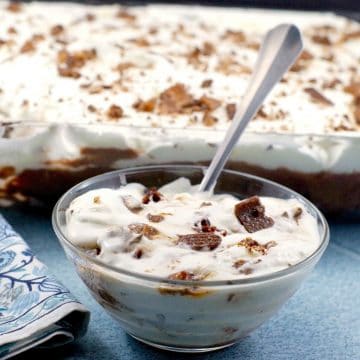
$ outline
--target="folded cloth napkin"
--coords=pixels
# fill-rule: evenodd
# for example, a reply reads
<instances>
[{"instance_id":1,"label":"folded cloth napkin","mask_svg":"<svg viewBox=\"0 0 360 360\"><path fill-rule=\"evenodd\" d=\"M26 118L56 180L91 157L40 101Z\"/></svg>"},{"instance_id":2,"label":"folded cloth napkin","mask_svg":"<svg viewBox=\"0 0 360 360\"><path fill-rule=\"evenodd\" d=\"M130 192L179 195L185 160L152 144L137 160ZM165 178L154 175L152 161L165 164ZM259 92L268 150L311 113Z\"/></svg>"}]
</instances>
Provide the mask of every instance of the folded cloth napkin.
<instances>
[{"instance_id":1,"label":"folded cloth napkin","mask_svg":"<svg viewBox=\"0 0 360 360\"><path fill-rule=\"evenodd\" d=\"M38 260L25 242L0 215L0 359L6 359L36 346L49 347L65 344L83 336L86 332L90 316L88 310L56 279L50 274L47 267Z\"/></svg>"}]
</instances>

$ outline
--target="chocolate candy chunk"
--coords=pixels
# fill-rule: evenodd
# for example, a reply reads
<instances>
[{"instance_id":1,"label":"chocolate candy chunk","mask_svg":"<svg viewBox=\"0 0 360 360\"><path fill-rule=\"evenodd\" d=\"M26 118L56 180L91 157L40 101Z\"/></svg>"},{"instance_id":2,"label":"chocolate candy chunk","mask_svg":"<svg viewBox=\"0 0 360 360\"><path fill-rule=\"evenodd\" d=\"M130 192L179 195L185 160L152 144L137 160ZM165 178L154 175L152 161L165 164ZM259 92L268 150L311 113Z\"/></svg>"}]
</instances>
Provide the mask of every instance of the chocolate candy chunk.
<instances>
[{"instance_id":1,"label":"chocolate candy chunk","mask_svg":"<svg viewBox=\"0 0 360 360\"><path fill-rule=\"evenodd\" d=\"M208 206L212 206L212 203L210 202L202 202L200 206L200 208Z\"/></svg>"},{"instance_id":2,"label":"chocolate candy chunk","mask_svg":"<svg viewBox=\"0 0 360 360\"><path fill-rule=\"evenodd\" d=\"M240 269L240 273L246 275L251 275L249 274L253 273L254 270L251 268L246 268L241 270Z\"/></svg>"},{"instance_id":3,"label":"chocolate candy chunk","mask_svg":"<svg viewBox=\"0 0 360 360\"><path fill-rule=\"evenodd\" d=\"M151 98L151 99L144 101L140 99L132 106L137 110L143 112L153 112L155 108L156 102L157 101L155 98Z\"/></svg>"},{"instance_id":4,"label":"chocolate candy chunk","mask_svg":"<svg viewBox=\"0 0 360 360\"><path fill-rule=\"evenodd\" d=\"M235 43L240 44L244 43L246 41L246 37L244 33L244 32L241 31L227 30L226 31L223 35L222 38L226 40L229 40Z\"/></svg>"},{"instance_id":5,"label":"chocolate candy chunk","mask_svg":"<svg viewBox=\"0 0 360 360\"><path fill-rule=\"evenodd\" d=\"M190 280L194 280L195 276L194 274L187 271L179 271L179 272L171 274L168 277L168 279L173 280L184 280L188 281Z\"/></svg>"},{"instance_id":6,"label":"chocolate candy chunk","mask_svg":"<svg viewBox=\"0 0 360 360\"><path fill-rule=\"evenodd\" d=\"M255 240L250 237L247 237L239 242L237 246L243 246L247 249L250 254L254 255L258 254L265 255L267 254L269 249L272 247L276 246L278 244L274 241L270 241L267 243L263 245L260 244Z\"/></svg>"},{"instance_id":7,"label":"chocolate candy chunk","mask_svg":"<svg viewBox=\"0 0 360 360\"><path fill-rule=\"evenodd\" d=\"M159 231L155 228L149 225L141 223L135 223L128 225L129 230L134 233L143 235L149 238L149 239L153 239L155 236L159 235Z\"/></svg>"},{"instance_id":8,"label":"chocolate candy chunk","mask_svg":"<svg viewBox=\"0 0 360 360\"><path fill-rule=\"evenodd\" d=\"M236 112L236 104L234 103L230 103L226 105L226 112L228 120L232 120Z\"/></svg>"},{"instance_id":9,"label":"chocolate candy chunk","mask_svg":"<svg viewBox=\"0 0 360 360\"><path fill-rule=\"evenodd\" d=\"M203 95L199 100L200 105L202 109L212 111L216 109L221 105L221 101L217 100L218 99L213 98Z\"/></svg>"},{"instance_id":10,"label":"chocolate candy chunk","mask_svg":"<svg viewBox=\"0 0 360 360\"><path fill-rule=\"evenodd\" d=\"M313 54L309 51L305 49L304 49L299 57L300 60L310 60L314 59L314 58Z\"/></svg>"},{"instance_id":11,"label":"chocolate candy chunk","mask_svg":"<svg viewBox=\"0 0 360 360\"><path fill-rule=\"evenodd\" d=\"M334 103L323 95L317 90L314 88L305 88L304 91L309 94L312 100L312 101L328 106L334 105Z\"/></svg>"},{"instance_id":12,"label":"chocolate candy chunk","mask_svg":"<svg viewBox=\"0 0 360 360\"><path fill-rule=\"evenodd\" d=\"M135 67L135 64L131 62L121 62L113 69L120 72L121 73L122 73L127 70L131 68Z\"/></svg>"},{"instance_id":13,"label":"chocolate candy chunk","mask_svg":"<svg viewBox=\"0 0 360 360\"><path fill-rule=\"evenodd\" d=\"M37 45L39 42L44 40L44 36L40 34L36 34L29 39L30 40L25 41L20 50L21 53L26 53L33 52L37 49Z\"/></svg>"},{"instance_id":14,"label":"chocolate candy chunk","mask_svg":"<svg viewBox=\"0 0 360 360\"><path fill-rule=\"evenodd\" d=\"M265 216L265 209L257 196L254 196L249 198L242 201L235 205L234 211L235 215L239 221L245 228L249 233L252 233L273 226L274 222L272 218Z\"/></svg>"},{"instance_id":15,"label":"chocolate candy chunk","mask_svg":"<svg viewBox=\"0 0 360 360\"><path fill-rule=\"evenodd\" d=\"M135 250L133 254L133 257L137 259L140 259L141 258L143 254L143 250L140 248L139 248Z\"/></svg>"},{"instance_id":16,"label":"chocolate candy chunk","mask_svg":"<svg viewBox=\"0 0 360 360\"><path fill-rule=\"evenodd\" d=\"M359 98L360 96L360 82L353 82L348 85L344 87L345 92L346 92L353 95L355 98Z\"/></svg>"},{"instance_id":17,"label":"chocolate candy chunk","mask_svg":"<svg viewBox=\"0 0 360 360\"><path fill-rule=\"evenodd\" d=\"M243 266L246 262L246 260L240 259L238 260L233 263L233 267L235 267L237 269Z\"/></svg>"},{"instance_id":18,"label":"chocolate candy chunk","mask_svg":"<svg viewBox=\"0 0 360 360\"><path fill-rule=\"evenodd\" d=\"M156 187L151 187L153 188L149 188L144 196L142 201L144 204L148 204L151 201L155 202L159 202L161 200L162 196L163 195L159 192L158 191Z\"/></svg>"},{"instance_id":19,"label":"chocolate candy chunk","mask_svg":"<svg viewBox=\"0 0 360 360\"><path fill-rule=\"evenodd\" d=\"M78 71L78 69L82 68L87 62L96 58L97 57L97 53L95 49L84 50L78 51L71 53L65 50L59 51L57 55L58 71L59 75L65 77L69 77L77 79L82 75Z\"/></svg>"},{"instance_id":20,"label":"chocolate candy chunk","mask_svg":"<svg viewBox=\"0 0 360 360\"><path fill-rule=\"evenodd\" d=\"M193 228L195 231L200 232L212 232L212 233L216 231L216 227L211 225L210 221L206 218L204 218L200 220L195 222Z\"/></svg>"},{"instance_id":21,"label":"chocolate candy chunk","mask_svg":"<svg viewBox=\"0 0 360 360\"><path fill-rule=\"evenodd\" d=\"M58 52L57 59L58 65L64 66L70 68L79 68L83 67L86 63L87 62L96 58L97 57L97 53L95 49L88 49L84 50L78 51L71 53L65 50L62 50Z\"/></svg>"},{"instance_id":22,"label":"chocolate candy chunk","mask_svg":"<svg viewBox=\"0 0 360 360\"><path fill-rule=\"evenodd\" d=\"M179 235L179 241L180 243L184 243L188 245L194 250L198 251L205 250L213 250L218 247L221 242L221 237L215 234L211 233L198 233L196 234Z\"/></svg>"},{"instance_id":23,"label":"chocolate candy chunk","mask_svg":"<svg viewBox=\"0 0 360 360\"><path fill-rule=\"evenodd\" d=\"M136 15L133 14L124 9L122 9L117 12L116 17L123 20L131 23L135 21L136 21Z\"/></svg>"},{"instance_id":24,"label":"chocolate candy chunk","mask_svg":"<svg viewBox=\"0 0 360 360\"><path fill-rule=\"evenodd\" d=\"M218 119L212 115L210 111L205 111L204 115L202 119L202 123L206 126L210 127L215 125L217 123Z\"/></svg>"},{"instance_id":25,"label":"chocolate candy chunk","mask_svg":"<svg viewBox=\"0 0 360 360\"><path fill-rule=\"evenodd\" d=\"M221 236L225 236L227 235L227 231L223 229L220 229L210 223L209 219L205 218L202 219L194 223L194 226L191 228L197 232L202 233L213 233L217 232L220 233Z\"/></svg>"},{"instance_id":26,"label":"chocolate candy chunk","mask_svg":"<svg viewBox=\"0 0 360 360\"><path fill-rule=\"evenodd\" d=\"M316 34L312 36L312 41L315 43L323 45L327 45L328 46L332 44L332 43L329 37L328 36L324 36Z\"/></svg>"},{"instance_id":27,"label":"chocolate candy chunk","mask_svg":"<svg viewBox=\"0 0 360 360\"><path fill-rule=\"evenodd\" d=\"M57 36L61 34L65 31L64 27L61 25L60 24L53 26L50 30L50 34L53 36Z\"/></svg>"},{"instance_id":28,"label":"chocolate candy chunk","mask_svg":"<svg viewBox=\"0 0 360 360\"><path fill-rule=\"evenodd\" d=\"M177 113L181 113L185 107L193 103L194 100L191 94L189 94L187 90L183 84L178 83L162 92L159 97L159 113L162 115Z\"/></svg>"},{"instance_id":29,"label":"chocolate candy chunk","mask_svg":"<svg viewBox=\"0 0 360 360\"><path fill-rule=\"evenodd\" d=\"M213 80L211 79L207 79L205 80L201 83L201 87L204 88L206 88L211 87L211 86L213 82Z\"/></svg>"},{"instance_id":30,"label":"chocolate candy chunk","mask_svg":"<svg viewBox=\"0 0 360 360\"><path fill-rule=\"evenodd\" d=\"M129 210L134 213L137 213L141 211L143 207L139 200L138 200L134 197L130 195L125 195L121 197L124 204L128 209Z\"/></svg>"},{"instance_id":31,"label":"chocolate candy chunk","mask_svg":"<svg viewBox=\"0 0 360 360\"><path fill-rule=\"evenodd\" d=\"M164 216L160 214L149 214L151 213L147 214L147 217L149 221L153 222L158 223L164 220Z\"/></svg>"},{"instance_id":32,"label":"chocolate candy chunk","mask_svg":"<svg viewBox=\"0 0 360 360\"><path fill-rule=\"evenodd\" d=\"M302 208L298 207L297 207L294 212L293 217L297 224L298 224L300 218L303 212Z\"/></svg>"},{"instance_id":33,"label":"chocolate candy chunk","mask_svg":"<svg viewBox=\"0 0 360 360\"><path fill-rule=\"evenodd\" d=\"M106 113L109 118L115 120L121 118L123 115L123 109L119 106L114 104L112 105L111 105Z\"/></svg>"}]
</instances>

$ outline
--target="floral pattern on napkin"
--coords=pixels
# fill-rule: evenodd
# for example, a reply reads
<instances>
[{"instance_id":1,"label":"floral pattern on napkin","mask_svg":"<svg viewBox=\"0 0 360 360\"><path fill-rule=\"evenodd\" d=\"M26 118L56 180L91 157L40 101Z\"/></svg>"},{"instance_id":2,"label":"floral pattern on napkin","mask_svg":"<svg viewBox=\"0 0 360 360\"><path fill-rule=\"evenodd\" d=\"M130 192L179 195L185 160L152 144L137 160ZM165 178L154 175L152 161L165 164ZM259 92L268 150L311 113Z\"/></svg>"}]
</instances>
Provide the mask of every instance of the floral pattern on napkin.
<instances>
[{"instance_id":1,"label":"floral pattern on napkin","mask_svg":"<svg viewBox=\"0 0 360 360\"><path fill-rule=\"evenodd\" d=\"M0 357L12 351L12 348L20 349L19 342L26 344L26 348L31 347L31 343L38 345L41 338L50 340L52 328L55 335L62 331L61 343L65 343L64 339L72 340L84 334L86 330L89 318L88 312L79 302L57 279L50 275L47 267L38 260L25 242L0 215ZM80 312L80 321L71 321L71 315L75 312ZM52 344L58 345L52 338Z\"/></svg>"}]
</instances>

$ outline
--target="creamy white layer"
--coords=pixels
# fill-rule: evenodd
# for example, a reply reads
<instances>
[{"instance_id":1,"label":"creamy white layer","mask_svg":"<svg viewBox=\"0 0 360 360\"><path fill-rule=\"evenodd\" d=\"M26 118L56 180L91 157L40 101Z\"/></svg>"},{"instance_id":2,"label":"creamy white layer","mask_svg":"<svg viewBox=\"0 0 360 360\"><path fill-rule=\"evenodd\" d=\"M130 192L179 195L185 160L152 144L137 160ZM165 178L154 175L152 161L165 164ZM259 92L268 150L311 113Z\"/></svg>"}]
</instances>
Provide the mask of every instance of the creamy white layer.
<instances>
[{"instance_id":1,"label":"creamy white layer","mask_svg":"<svg viewBox=\"0 0 360 360\"><path fill-rule=\"evenodd\" d=\"M356 126L348 110L353 97L343 91L343 86L353 80L355 70L350 69L358 66L359 38L344 42L340 42L342 36L347 33L358 31L360 27L354 22L329 14L316 14L198 7L164 6L133 7L122 17L117 16L119 6L87 6L76 4L34 3L23 5L19 12L1 11L0 18L2 24L0 39L7 42L0 47L1 78L0 87L3 91L0 106L3 119L14 121L77 122L94 123L112 121L105 116L110 105L116 104L125 109L121 124L134 126L191 127L204 127L200 120L189 121L189 116L178 114L168 116L135 111L133 104L139 99L150 99L176 83L184 83L191 94L197 97L204 95L212 96L224 103L238 102L246 87L256 56L261 38L270 27L290 19L303 30L305 47L314 58L300 71L290 72L286 77L286 82L279 84L265 105L264 112L268 114L267 120L260 116L250 124L250 130L265 132L271 131L293 133L333 133L333 126L340 125ZM77 78L60 76L58 72L58 52L65 49L70 53L92 49L96 50L96 56L77 68L81 76ZM335 104L330 106L311 101L309 95L302 90L307 87L314 87ZM213 46L206 55L201 54L199 58L200 65L189 62L188 54L203 47L206 42ZM227 127L228 123L223 105L213 113L219 119L214 129ZM333 42L331 47L312 41L315 35L321 35ZM56 36L49 34L55 25L62 25L63 31ZM214 80L210 88L202 88L201 84L206 79ZM90 91L85 85L92 87L112 86L101 91ZM129 68L120 71L115 67L128 62ZM23 50L27 40L33 44L34 49ZM337 79L339 84L326 88L326 84ZM221 66L221 61L234 63L225 69ZM87 105L92 105L98 110L90 111ZM89 21L85 16L90 14L95 17ZM38 40L33 40L33 35L43 36ZM245 40L238 39L240 30ZM17 33L9 33L9 28L13 28ZM121 84L116 87L113 83L120 80Z\"/></svg>"},{"instance_id":2,"label":"creamy white layer","mask_svg":"<svg viewBox=\"0 0 360 360\"><path fill-rule=\"evenodd\" d=\"M274 221L273 225L250 233L248 228L235 216L234 209L239 200L229 195L214 195L210 193L197 193L197 186L192 186L187 179L181 178L160 188L161 200L156 202L152 200L144 204L143 199L147 189L141 184L129 184L116 190L108 189L101 189L90 191L73 200L66 212L67 221L66 233L70 241L80 247L92 249L99 248L101 254L97 255L102 261L120 268L142 273L166 277L183 272L196 279L213 280L226 280L253 276L275 272L300 262L316 250L320 243L316 221L296 199L285 200L266 197L259 198L265 209L265 215ZM183 235L202 233L214 235L220 243L213 249L206 247L195 249L191 244L181 240ZM204 232L204 223L216 227L210 232Z\"/></svg>"},{"instance_id":3,"label":"creamy white layer","mask_svg":"<svg viewBox=\"0 0 360 360\"><path fill-rule=\"evenodd\" d=\"M134 149L139 152L137 158L114 161L113 168L120 168L151 164L157 164L173 162L188 162L209 161L213 157L218 143L226 133L218 131L200 130L193 131L170 129L139 129L120 127L116 125L98 126L52 125L51 127L43 126L39 128L38 134L30 137L22 137L10 139L0 139L0 166L13 165L19 172L25 169L38 169L46 167L69 168L62 163L57 163L56 160L81 158L81 148L107 148ZM360 170L360 157L356 155L360 152L360 138L343 136L292 135L282 134L253 134L249 133L244 135L239 143L234 149L231 160L261 166L267 169L275 169L282 167L295 171L310 173L320 172L349 173ZM22 131L22 126L18 126L17 131ZM53 160L55 162L52 166L48 163Z\"/></svg>"}]
</instances>

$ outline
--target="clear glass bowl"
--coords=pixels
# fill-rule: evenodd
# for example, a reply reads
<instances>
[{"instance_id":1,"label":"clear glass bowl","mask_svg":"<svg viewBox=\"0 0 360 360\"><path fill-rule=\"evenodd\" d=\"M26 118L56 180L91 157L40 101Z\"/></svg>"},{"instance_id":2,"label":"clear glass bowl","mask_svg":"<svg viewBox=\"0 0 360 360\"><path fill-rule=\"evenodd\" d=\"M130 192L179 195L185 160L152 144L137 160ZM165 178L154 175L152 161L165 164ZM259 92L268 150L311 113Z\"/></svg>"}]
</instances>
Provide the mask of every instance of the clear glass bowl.
<instances>
[{"instance_id":1,"label":"clear glass bowl","mask_svg":"<svg viewBox=\"0 0 360 360\"><path fill-rule=\"evenodd\" d=\"M205 167L195 166L150 166L116 171L91 178L77 185L64 194L55 206L53 213L53 227L68 257L74 264L79 275L95 298L120 324L125 331L137 339L154 346L169 350L185 352L201 352L214 350L231 345L255 329L277 311L298 288L305 277L311 272L326 248L329 238L329 230L325 218L315 206L300 195L285 187L264 179L243 173L227 170L222 171L214 193L231 193L240 199L255 195L276 197L285 199L296 198L317 220L321 243L314 253L299 263L286 269L271 274L230 281L192 281L172 280L133 272L129 270L111 266L90 255L84 250L72 244L66 237L66 221L65 212L72 200L88 191L100 188L109 188L116 189L127 183L139 182L147 186L159 187L182 176L190 179L193 184L200 183Z\"/></svg>"}]
</instances>

